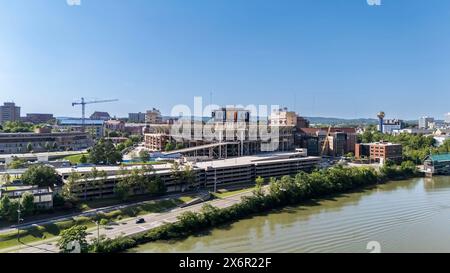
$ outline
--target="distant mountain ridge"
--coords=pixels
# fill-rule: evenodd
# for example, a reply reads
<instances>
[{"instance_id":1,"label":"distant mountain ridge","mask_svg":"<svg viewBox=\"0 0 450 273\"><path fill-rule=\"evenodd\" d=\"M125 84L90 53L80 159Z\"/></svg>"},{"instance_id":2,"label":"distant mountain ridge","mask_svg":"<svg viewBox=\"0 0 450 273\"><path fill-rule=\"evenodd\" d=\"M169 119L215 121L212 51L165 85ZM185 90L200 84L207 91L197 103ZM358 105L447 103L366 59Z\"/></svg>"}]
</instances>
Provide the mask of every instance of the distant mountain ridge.
<instances>
[{"instance_id":1,"label":"distant mountain ridge","mask_svg":"<svg viewBox=\"0 0 450 273\"><path fill-rule=\"evenodd\" d=\"M369 118L347 119L342 118L324 117L304 117L312 124L322 124L337 125L341 124L356 125L369 125L374 124L372 125L378 124L378 120L377 119Z\"/></svg>"}]
</instances>

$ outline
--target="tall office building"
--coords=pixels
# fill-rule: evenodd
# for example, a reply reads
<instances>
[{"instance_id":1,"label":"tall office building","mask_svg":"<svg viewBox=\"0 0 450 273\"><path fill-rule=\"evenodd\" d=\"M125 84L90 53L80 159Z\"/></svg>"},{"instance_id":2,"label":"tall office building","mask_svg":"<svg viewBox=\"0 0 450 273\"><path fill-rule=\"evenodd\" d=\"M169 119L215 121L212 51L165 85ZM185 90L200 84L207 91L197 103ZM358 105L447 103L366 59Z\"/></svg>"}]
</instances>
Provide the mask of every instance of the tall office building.
<instances>
[{"instance_id":1,"label":"tall office building","mask_svg":"<svg viewBox=\"0 0 450 273\"><path fill-rule=\"evenodd\" d=\"M3 106L0 106L0 124L1 124L8 121L20 121L20 107L16 106L15 103L11 102L5 102Z\"/></svg>"},{"instance_id":2,"label":"tall office building","mask_svg":"<svg viewBox=\"0 0 450 273\"><path fill-rule=\"evenodd\" d=\"M144 123L146 119L146 114L144 113L138 112L140 113L129 113L128 118L128 122L133 123Z\"/></svg>"},{"instance_id":3,"label":"tall office building","mask_svg":"<svg viewBox=\"0 0 450 273\"><path fill-rule=\"evenodd\" d=\"M161 124L162 122L162 117L161 113L158 109L154 108L153 109L146 112L146 119L145 121L150 124Z\"/></svg>"},{"instance_id":4,"label":"tall office building","mask_svg":"<svg viewBox=\"0 0 450 273\"><path fill-rule=\"evenodd\" d=\"M424 117L419 118L419 129L426 129L430 128L430 126L433 122L434 124L434 118L426 116Z\"/></svg>"}]
</instances>

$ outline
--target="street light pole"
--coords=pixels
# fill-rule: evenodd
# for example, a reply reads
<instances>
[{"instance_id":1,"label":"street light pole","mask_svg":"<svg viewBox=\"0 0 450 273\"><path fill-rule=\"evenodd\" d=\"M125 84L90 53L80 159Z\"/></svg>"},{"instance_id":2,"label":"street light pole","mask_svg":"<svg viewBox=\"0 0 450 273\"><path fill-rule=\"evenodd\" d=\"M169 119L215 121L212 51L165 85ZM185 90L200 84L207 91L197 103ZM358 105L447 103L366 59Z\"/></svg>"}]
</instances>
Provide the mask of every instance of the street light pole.
<instances>
[{"instance_id":1,"label":"street light pole","mask_svg":"<svg viewBox=\"0 0 450 273\"><path fill-rule=\"evenodd\" d=\"M17 240L20 244L20 223L24 220L22 219L21 218L21 213L20 200L19 200L18 205L18 209L17 211L18 215L17 224Z\"/></svg>"},{"instance_id":2,"label":"street light pole","mask_svg":"<svg viewBox=\"0 0 450 273\"><path fill-rule=\"evenodd\" d=\"M96 241L97 247L98 248L100 240L100 221L98 213L98 211L96 215L96 220L92 221L97 225L97 237Z\"/></svg>"}]
</instances>

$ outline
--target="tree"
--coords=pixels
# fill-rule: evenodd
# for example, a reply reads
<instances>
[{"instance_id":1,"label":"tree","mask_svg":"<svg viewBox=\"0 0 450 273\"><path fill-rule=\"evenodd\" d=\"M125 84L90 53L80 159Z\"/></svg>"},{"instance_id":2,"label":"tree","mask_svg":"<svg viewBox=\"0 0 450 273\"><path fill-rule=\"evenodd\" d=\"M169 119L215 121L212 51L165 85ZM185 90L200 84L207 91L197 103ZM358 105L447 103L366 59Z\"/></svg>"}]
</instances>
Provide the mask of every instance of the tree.
<instances>
[{"instance_id":1,"label":"tree","mask_svg":"<svg viewBox=\"0 0 450 273\"><path fill-rule=\"evenodd\" d=\"M130 194L131 189L130 176L130 171L122 167L119 171L119 176L118 180L115 185L114 192L118 198L119 198L124 201L127 200Z\"/></svg>"},{"instance_id":2,"label":"tree","mask_svg":"<svg viewBox=\"0 0 450 273\"><path fill-rule=\"evenodd\" d=\"M140 161L145 163L149 160L150 156L150 154L146 149L145 151L144 149L140 151L139 154Z\"/></svg>"},{"instance_id":3,"label":"tree","mask_svg":"<svg viewBox=\"0 0 450 273\"><path fill-rule=\"evenodd\" d=\"M9 199L8 195L5 195L1 197L0 202L0 216L2 219L6 219L10 210L11 204L10 197Z\"/></svg>"},{"instance_id":4,"label":"tree","mask_svg":"<svg viewBox=\"0 0 450 273\"><path fill-rule=\"evenodd\" d=\"M105 145L105 149L106 155L105 154L106 160L106 164L111 165L109 164L114 164L114 165L122 161L122 156L120 152L116 150L116 149L113 143L109 140L110 141L106 141Z\"/></svg>"},{"instance_id":5,"label":"tree","mask_svg":"<svg viewBox=\"0 0 450 273\"><path fill-rule=\"evenodd\" d=\"M192 187L194 184L196 179L195 178L195 173L192 167L193 166L187 165L184 168L182 175L182 178L186 184L188 189L192 188Z\"/></svg>"},{"instance_id":6,"label":"tree","mask_svg":"<svg viewBox=\"0 0 450 273\"><path fill-rule=\"evenodd\" d=\"M5 122L2 128L5 133L16 133L31 132L33 131L32 124L22 122L18 121L7 121L9 122Z\"/></svg>"},{"instance_id":7,"label":"tree","mask_svg":"<svg viewBox=\"0 0 450 273\"><path fill-rule=\"evenodd\" d=\"M98 180L97 180L99 176L99 172L97 168L95 167L94 166L91 170L91 172L89 174L90 183L88 184L95 188L98 188Z\"/></svg>"},{"instance_id":8,"label":"tree","mask_svg":"<svg viewBox=\"0 0 450 273\"><path fill-rule=\"evenodd\" d=\"M152 174L154 174L154 168L151 166L143 165L145 166L142 166L140 170L139 169L141 179L139 179L139 185L138 185L141 194L145 193L146 190L148 190L148 187L152 180Z\"/></svg>"},{"instance_id":9,"label":"tree","mask_svg":"<svg viewBox=\"0 0 450 273\"><path fill-rule=\"evenodd\" d=\"M180 142L181 143L177 143L175 149L178 150L179 150L184 148L184 144Z\"/></svg>"},{"instance_id":10,"label":"tree","mask_svg":"<svg viewBox=\"0 0 450 273\"><path fill-rule=\"evenodd\" d=\"M58 145L57 142L53 142L52 147L52 149L56 151L58 149Z\"/></svg>"},{"instance_id":11,"label":"tree","mask_svg":"<svg viewBox=\"0 0 450 273\"><path fill-rule=\"evenodd\" d=\"M264 178L260 177L259 177L255 179L256 186L254 191L254 195L259 197L264 196L263 186L265 181Z\"/></svg>"},{"instance_id":12,"label":"tree","mask_svg":"<svg viewBox=\"0 0 450 273\"><path fill-rule=\"evenodd\" d=\"M44 146L46 150L47 151L51 151L52 147L52 145L48 142L46 142Z\"/></svg>"},{"instance_id":13,"label":"tree","mask_svg":"<svg viewBox=\"0 0 450 273\"><path fill-rule=\"evenodd\" d=\"M175 149L175 146L172 142L168 141L165 146L164 150L167 151L171 151Z\"/></svg>"},{"instance_id":14,"label":"tree","mask_svg":"<svg viewBox=\"0 0 450 273\"><path fill-rule=\"evenodd\" d=\"M165 183L160 179L161 178L157 176L152 179L149 179L149 181L147 187L147 192L150 194L157 195L161 195L165 193L166 193L167 189Z\"/></svg>"},{"instance_id":15,"label":"tree","mask_svg":"<svg viewBox=\"0 0 450 273\"><path fill-rule=\"evenodd\" d=\"M8 187L10 185L11 181L11 175L9 173L5 173L2 175L2 179L4 183L4 186Z\"/></svg>"},{"instance_id":16,"label":"tree","mask_svg":"<svg viewBox=\"0 0 450 273\"><path fill-rule=\"evenodd\" d=\"M34 151L33 150L33 146L32 143L28 143L26 147L27 147L27 151L30 152Z\"/></svg>"},{"instance_id":17,"label":"tree","mask_svg":"<svg viewBox=\"0 0 450 273\"><path fill-rule=\"evenodd\" d=\"M22 180L25 184L30 185L35 185L41 187L52 187L62 181L59 176L53 168L48 166L42 165L34 165L29 167L26 172L22 176Z\"/></svg>"},{"instance_id":18,"label":"tree","mask_svg":"<svg viewBox=\"0 0 450 273\"><path fill-rule=\"evenodd\" d=\"M72 170L63 187L62 191L63 197L67 199L72 201L76 201L77 197L76 192L78 191L79 187L79 181L81 180L81 176L79 173Z\"/></svg>"},{"instance_id":19,"label":"tree","mask_svg":"<svg viewBox=\"0 0 450 273\"><path fill-rule=\"evenodd\" d=\"M88 163L88 159L84 154L82 155L81 156L79 160L80 164L84 164Z\"/></svg>"},{"instance_id":20,"label":"tree","mask_svg":"<svg viewBox=\"0 0 450 273\"><path fill-rule=\"evenodd\" d=\"M101 170L99 173L100 180L99 178L98 184L100 192L100 198L104 197L103 196L103 188L106 183L108 179L108 176L106 171L105 170Z\"/></svg>"},{"instance_id":21,"label":"tree","mask_svg":"<svg viewBox=\"0 0 450 273\"><path fill-rule=\"evenodd\" d=\"M182 184L182 180L183 176L180 170L180 164L176 161L174 161L171 166L171 171L170 169L171 175L171 177L175 180L175 184L177 184L177 182L180 186L180 192L181 190Z\"/></svg>"},{"instance_id":22,"label":"tree","mask_svg":"<svg viewBox=\"0 0 450 273\"><path fill-rule=\"evenodd\" d=\"M89 159L91 163L96 164L104 164L102 165L116 164L122 161L122 156L120 152L115 148L113 143L111 142L113 141L107 140L101 139L101 140L97 142L91 150L89 154Z\"/></svg>"},{"instance_id":23,"label":"tree","mask_svg":"<svg viewBox=\"0 0 450 273\"><path fill-rule=\"evenodd\" d=\"M76 225L68 229L64 230L60 233L60 238L58 241L58 245L61 252L66 253L70 253L78 249L72 249L76 246L79 246L80 253L84 253L88 251L87 235L88 235L86 226Z\"/></svg>"},{"instance_id":24,"label":"tree","mask_svg":"<svg viewBox=\"0 0 450 273\"><path fill-rule=\"evenodd\" d=\"M35 212L35 208L34 197L32 193L27 192L22 195L21 200L20 202L23 214L27 216L27 215L31 215Z\"/></svg>"},{"instance_id":25,"label":"tree","mask_svg":"<svg viewBox=\"0 0 450 273\"><path fill-rule=\"evenodd\" d=\"M20 200L16 200L18 199L14 200L11 200L10 202L9 209L6 213L7 217L7 221L8 220L11 222L17 221L18 216L18 212L20 204Z\"/></svg>"},{"instance_id":26,"label":"tree","mask_svg":"<svg viewBox=\"0 0 450 273\"><path fill-rule=\"evenodd\" d=\"M25 163L25 161L17 157L13 157L12 159L13 159L7 166L8 168L13 169L19 169L24 167Z\"/></svg>"}]
</instances>

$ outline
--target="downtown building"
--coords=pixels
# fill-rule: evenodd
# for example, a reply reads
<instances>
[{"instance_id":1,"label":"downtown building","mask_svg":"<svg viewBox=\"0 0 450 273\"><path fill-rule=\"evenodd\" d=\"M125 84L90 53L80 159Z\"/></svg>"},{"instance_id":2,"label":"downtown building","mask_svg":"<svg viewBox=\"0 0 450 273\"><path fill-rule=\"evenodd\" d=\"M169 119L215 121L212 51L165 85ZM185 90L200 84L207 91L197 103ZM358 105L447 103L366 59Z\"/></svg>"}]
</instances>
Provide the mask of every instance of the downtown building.
<instances>
[{"instance_id":1,"label":"downtown building","mask_svg":"<svg viewBox=\"0 0 450 273\"><path fill-rule=\"evenodd\" d=\"M0 124L4 124L2 123L9 122L20 121L21 117L20 116L20 107L16 106L15 103L11 102L5 102L4 105L0 106Z\"/></svg>"},{"instance_id":2,"label":"downtown building","mask_svg":"<svg viewBox=\"0 0 450 273\"><path fill-rule=\"evenodd\" d=\"M357 142L357 130L353 128L300 128L299 129L296 135L296 146L308 149L308 154L317 156L322 154L326 156L338 157L343 156L349 153L355 153L355 145Z\"/></svg>"},{"instance_id":3,"label":"downtown building","mask_svg":"<svg viewBox=\"0 0 450 273\"><path fill-rule=\"evenodd\" d=\"M178 153L184 156L197 158L222 159L231 156L247 156L263 152L284 151L290 151L294 150L294 125L287 125L283 123L268 124L268 121L250 120L250 111L240 108L222 108L217 110L213 111L211 119L207 121L191 119L180 120L175 124L166 124L158 126L150 126L150 133L144 134L145 144L147 148L152 151L162 151L168 142L176 146L184 147L175 151L166 151L166 154L174 153ZM209 131L212 134L204 134Z\"/></svg>"},{"instance_id":4,"label":"downtown building","mask_svg":"<svg viewBox=\"0 0 450 273\"><path fill-rule=\"evenodd\" d=\"M366 159L370 160L370 162L377 162L383 164L388 160L395 161L393 162L400 163L403 159L403 148L401 144L397 144L388 142L375 142L373 143L363 143L355 145L355 157L357 160Z\"/></svg>"},{"instance_id":5,"label":"downtown building","mask_svg":"<svg viewBox=\"0 0 450 273\"><path fill-rule=\"evenodd\" d=\"M27 113L26 116L21 118L21 121L35 124L40 124L52 122L54 121L54 117L53 114L35 113Z\"/></svg>"},{"instance_id":6,"label":"downtown building","mask_svg":"<svg viewBox=\"0 0 450 273\"><path fill-rule=\"evenodd\" d=\"M77 132L67 132L53 133L49 132L43 133L0 133L0 154L18 154L31 152L27 149L31 146L33 152L61 151L77 151L86 149L92 146L93 142L87 133Z\"/></svg>"},{"instance_id":7,"label":"downtown building","mask_svg":"<svg viewBox=\"0 0 450 273\"><path fill-rule=\"evenodd\" d=\"M181 162L179 171L182 172L186 166L190 166L194 175L194 180L192 185L187 185L186 181L178 180L174 174L173 165L169 163L153 166L152 170L142 175L151 178L157 178L165 184L168 193L182 192L192 187L196 188L211 189L221 187L254 184L256 178L261 177L267 180L273 177L278 178L287 175L295 175L301 171L309 172L316 168L320 161L320 157L312 157L306 156L301 152L285 152L283 153L274 153L259 155L210 161L198 162ZM103 198L109 198L114 196L115 188L118 181L124 177L124 170L129 171L142 168L142 166L131 166L127 167L111 166L96 166L97 171L105 171L107 177L88 177L92 171L92 167L64 168L57 168L56 171L61 176L63 183L67 183L70 175L74 171L80 174L81 178L77 184L72 190L72 194L80 199L84 199L85 195L88 200ZM147 194L146 189L135 188L131 190L131 195ZM103 183L95 183L100 180Z\"/></svg>"}]
</instances>

